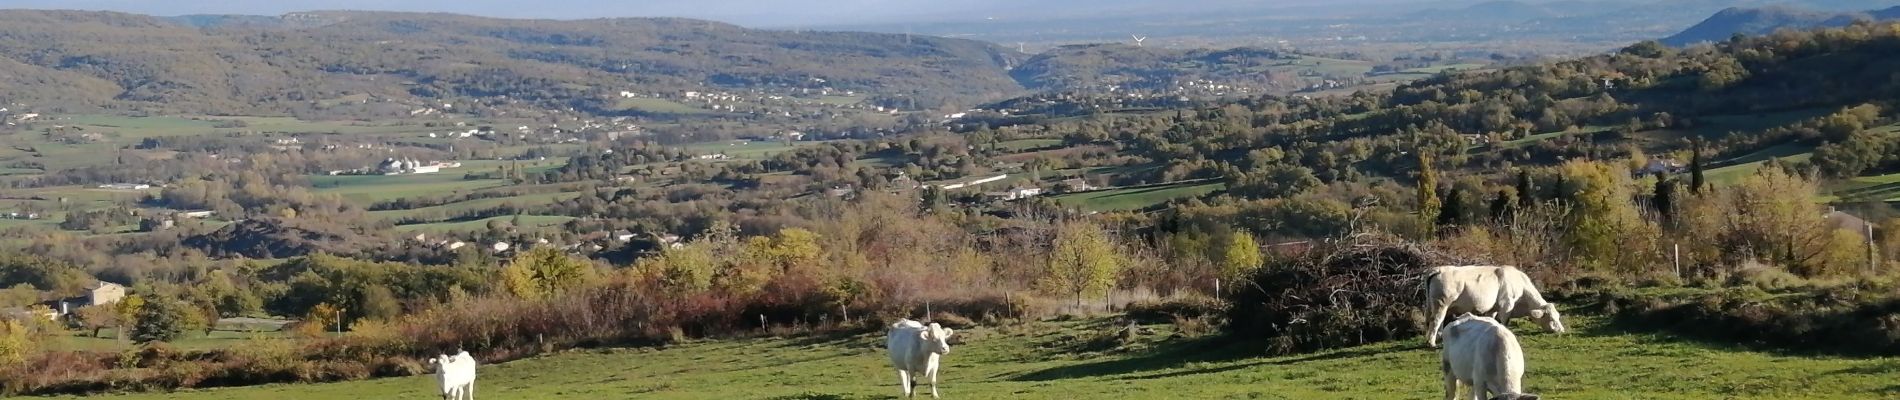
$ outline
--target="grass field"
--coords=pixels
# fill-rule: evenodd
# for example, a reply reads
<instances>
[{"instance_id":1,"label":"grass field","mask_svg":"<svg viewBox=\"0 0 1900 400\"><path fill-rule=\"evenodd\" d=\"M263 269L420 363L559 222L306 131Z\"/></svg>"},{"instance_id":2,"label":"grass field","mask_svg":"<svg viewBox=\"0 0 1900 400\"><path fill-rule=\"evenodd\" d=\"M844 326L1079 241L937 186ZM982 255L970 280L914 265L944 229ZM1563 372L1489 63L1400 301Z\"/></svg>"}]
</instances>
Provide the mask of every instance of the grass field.
<instances>
[{"instance_id":1,"label":"grass field","mask_svg":"<svg viewBox=\"0 0 1900 400\"><path fill-rule=\"evenodd\" d=\"M532 194L517 196L473 200L407 210L394 210L374 211L369 213L371 217L387 220L395 220L405 217L417 215L452 215L463 212L495 208L508 204L520 206L542 205L579 197L581 193L573 192L558 192L552 193Z\"/></svg>"},{"instance_id":2,"label":"grass field","mask_svg":"<svg viewBox=\"0 0 1900 400\"><path fill-rule=\"evenodd\" d=\"M1559 131L1533 134L1520 138L1501 142L1499 147L1504 148L1509 148L1532 143L1557 137L1567 134L1588 135L1607 130L1610 128L1599 126L1586 126L1574 131Z\"/></svg>"},{"instance_id":3,"label":"grass field","mask_svg":"<svg viewBox=\"0 0 1900 400\"><path fill-rule=\"evenodd\" d=\"M1199 182L1195 183L1105 190L1061 195L1052 197L1055 201L1068 206L1073 206L1092 211L1118 211L1139 209L1177 198L1198 196L1224 189L1226 185L1221 182Z\"/></svg>"},{"instance_id":4,"label":"grass field","mask_svg":"<svg viewBox=\"0 0 1900 400\"><path fill-rule=\"evenodd\" d=\"M1841 182L1827 189L1834 193L1835 199L1845 199L1851 201L1882 201L1895 202L1900 201L1900 173L1882 175L1858 177Z\"/></svg>"},{"instance_id":5,"label":"grass field","mask_svg":"<svg viewBox=\"0 0 1900 400\"><path fill-rule=\"evenodd\" d=\"M799 147L817 145L825 142L817 141L794 142L791 146L779 141L728 140L724 141L707 142L687 144L678 146L683 149L692 152L709 154L722 153L735 158L744 159L766 159L777 153L786 151Z\"/></svg>"},{"instance_id":6,"label":"grass field","mask_svg":"<svg viewBox=\"0 0 1900 400\"><path fill-rule=\"evenodd\" d=\"M1163 339L1173 328L1156 325L1157 333L1121 351L1091 352L1084 342L1113 328L1107 319L962 329L942 364L941 391L945 398L986 399L1352 399L1437 398L1443 393L1436 353L1413 340L1284 357L1256 357L1243 346L1222 345L1202 339ZM768 338L698 342L658 349L617 349L577 351L481 367L477 390L483 397L513 399L892 399L900 392L884 351L881 332L843 337ZM1760 352L1688 341L1665 335L1621 331L1588 316L1571 316L1569 334L1555 335L1521 324L1517 326L1527 357L1526 389L1553 399L1738 399L1859 398L1894 396L1900 389L1891 379L1900 369L1900 359L1819 357ZM292 398L303 399L431 398L433 375L342 383L268 386L99 397L123 399L161 399Z\"/></svg>"},{"instance_id":7,"label":"grass field","mask_svg":"<svg viewBox=\"0 0 1900 400\"><path fill-rule=\"evenodd\" d=\"M466 221L406 225L396 226L396 230L406 232L418 232L435 234L479 231L487 229L486 224L492 220L499 220L505 222L512 221L516 216L499 216L485 219ZM520 215L521 225L518 229L530 230L558 226L576 218L573 217L560 216Z\"/></svg>"},{"instance_id":8,"label":"grass field","mask_svg":"<svg viewBox=\"0 0 1900 400\"><path fill-rule=\"evenodd\" d=\"M508 181L496 179L484 180L462 180L465 169L458 168L432 174L382 175L345 175L333 176L321 175L308 177L316 193L335 194L359 204L366 204L408 197L443 195L507 185Z\"/></svg>"},{"instance_id":9,"label":"grass field","mask_svg":"<svg viewBox=\"0 0 1900 400\"><path fill-rule=\"evenodd\" d=\"M1005 141L997 143L997 148L1012 152L1059 146L1064 142L1060 139L1020 139L1016 140Z\"/></svg>"},{"instance_id":10,"label":"grass field","mask_svg":"<svg viewBox=\"0 0 1900 400\"><path fill-rule=\"evenodd\" d=\"M1466 63L1454 64L1440 65L1428 67L1414 68L1402 70L1401 72L1409 73L1435 74L1448 71L1462 71L1478 69L1486 67L1486 64Z\"/></svg>"},{"instance_id":11,"label":"grass field","mask_svg":"<svg viewBox=\"0 0 1900 400\"><path fill-rule=\"evenodd\" d=\"M328 133L353 134L423 132L443 129L426 127L418 123L406 123L398 121L380 122L340 121L309 121L286 117L202 116L162 116L140 117L105 115L73 115L62 117L59 122L93 131L118 133L122 138L136 138L229 133L234 132ZM244 126L220 128L216 125L229 121L242 121Z\"/></svg>"},{"instance_id":12,"label":"grass field","mask_svg":"<svg viewBox=\"0 0 1900 400\"><path fill-rule=\"evenodd\" d=\"M617 104L618 108L624 110L634 110L643 112L663 114L710 114L714 111L664 99L650 98L621 99Z\"/></svg>"},{"instance_id":13,"label":"grass field","mask_svg":"<svg viewBox=\"0 0 1900 400\"><path fill-rule=\"evenodd\" d=\"M1707 171L1701 174L1711 183L1720 186L1724 184L1735 184L1735 182L1742 182L1742 178L1761 170L1761 165L1768 165L1762 161L1756 161L1756 163L1741 163ZM1797 154L1779 158L1785 161L1805 161L1816 154Z\"/></svg>"},{"instance_id":14,"label":"grass field","mask_svg":"<svg viewBox=\"0 0 1900 400\"><path fill-rule=\"evenodd\" d=\"M846 106L863 102L865 98L858 96L827 95L829 96L822 96L817 99L818 103L837 106Z\"/></svg>"}]
</instances>

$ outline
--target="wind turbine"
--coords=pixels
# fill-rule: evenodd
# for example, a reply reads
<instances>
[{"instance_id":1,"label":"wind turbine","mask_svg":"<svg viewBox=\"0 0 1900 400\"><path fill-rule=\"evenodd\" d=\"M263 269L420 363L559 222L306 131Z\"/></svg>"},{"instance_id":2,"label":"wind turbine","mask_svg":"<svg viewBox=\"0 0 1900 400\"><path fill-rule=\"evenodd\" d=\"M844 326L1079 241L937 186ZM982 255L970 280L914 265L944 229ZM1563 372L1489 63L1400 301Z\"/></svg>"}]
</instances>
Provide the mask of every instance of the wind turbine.
<instances>
[{"instance_id":1,"label":"wind turbine","mask_svg":"<svg viewBox=\"0 0 1900 400\"><path fill-rule=\"evenodd\" d=\"M1134 40L1134 44L1138 47L1142 47L1142 43L1148 38L1146 37L1134 35L1130 35Z\"/></svg>"}]
</instances>

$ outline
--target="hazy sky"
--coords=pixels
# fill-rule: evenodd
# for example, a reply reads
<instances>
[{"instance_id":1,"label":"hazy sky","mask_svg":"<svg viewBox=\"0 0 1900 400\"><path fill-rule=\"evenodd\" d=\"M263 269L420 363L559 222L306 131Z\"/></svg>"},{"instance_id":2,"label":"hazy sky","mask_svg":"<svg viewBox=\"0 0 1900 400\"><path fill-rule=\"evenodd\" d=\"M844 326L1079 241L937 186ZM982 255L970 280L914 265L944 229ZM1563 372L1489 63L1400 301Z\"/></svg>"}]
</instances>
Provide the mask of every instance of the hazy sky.
<instances>
[{"instance_id":1,"label":"hazy sky","mask_svg":"<svg viewBox=\"0 0 1900 400\"><path fill-rule=\"evenodd\" d=\"M192 14L225 14L280 15L288 12L318 10L375 10L445 12L512 18L548 18L565 19L618 17L673 16L710 19L756 26L786 26L902 22L992 17L1011 18L1035 18L1087 12L1152 12L1198 8L1279 3L1284 5L1342 3L1336 0L927 0L501 0L55 0L0 0L0 8L24 8L110 10L165 16Z\"/></svg>"}]
</instances>

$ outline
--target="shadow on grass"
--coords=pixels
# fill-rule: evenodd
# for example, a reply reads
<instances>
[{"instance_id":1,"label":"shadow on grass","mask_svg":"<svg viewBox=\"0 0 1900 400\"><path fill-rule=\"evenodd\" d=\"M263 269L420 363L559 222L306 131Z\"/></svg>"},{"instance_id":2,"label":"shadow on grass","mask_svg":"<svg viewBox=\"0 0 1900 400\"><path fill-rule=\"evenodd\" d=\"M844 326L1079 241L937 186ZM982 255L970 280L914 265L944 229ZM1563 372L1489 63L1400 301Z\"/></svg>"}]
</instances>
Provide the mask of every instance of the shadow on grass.
<instances>
[{"instance_id":1,"label":"shadow on grass","mask_svg":"<svg viewBox=\"0 0 1900 400\"><path fill-rule=\"evenodd\" d=\"M1160 345L1136 356L1105 361L1051 368L1033 372L1014 377L1012 381L1045 381L1126 374L1176 368L1190 363L1231 361L1262 355L1262 346L1222 337L1210 337Z\"/></svg>"},{"instance_id":2,"label":"shadow on grass","mask_svg":"<svg viewBox=\"0 0 1900 400\"><path fill-rule=\"evenodd\" d=\"M770 400L853 400L866 399L885 398L883 397L852 396L836 394L806 393L794 395L774 397Z\"/></svg>"}]
</instances>

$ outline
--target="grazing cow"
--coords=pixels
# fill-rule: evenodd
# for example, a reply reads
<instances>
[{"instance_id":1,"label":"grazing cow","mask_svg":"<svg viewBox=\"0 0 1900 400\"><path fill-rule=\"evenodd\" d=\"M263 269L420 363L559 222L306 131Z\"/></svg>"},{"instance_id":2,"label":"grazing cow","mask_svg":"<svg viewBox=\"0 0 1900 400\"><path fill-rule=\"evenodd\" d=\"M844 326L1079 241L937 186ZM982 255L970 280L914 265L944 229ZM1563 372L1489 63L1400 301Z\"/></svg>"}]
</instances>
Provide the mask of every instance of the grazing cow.
<instances>
[{"instance_id":1,"label":"grazing cow","mask_svg":"<svg viewBox=\"0 0 1900 400\"><path fill-rule=\"evenodd\" d=\"M931 396L937 399L937 380L941 356L949 354L950 348L947 340L954 334L954 330L932 323L926 326L916 321L904 319L892 325L887 337L887 347L892 364L898 372L904 395L908 397L914 397L914 378L928 378L931 386Z\"/></svg>"},{"instance_id":2,"label":"grazing cow","mask_svg":"<svg viewBox=\"0 0 1900 400\"><path fill-rule=\"evenodd\" d=\"M477 364L475 359L464 350L455 355L440 355L430 361L437 367L437 375L442 397L446 400L474 399L474 384Z\"/></svg>"},{"instance_id":3,"label":"grazing cow","mask_svg":"<svg viewBox=\"0 0 1900 400\"><path fill-rule=\"evenodd\" d=\"M1526 274L1512 266L1442 266L1434 269L1427 279L1424 310L1432 326L1427 330L1429 346L1437 347L1440 328L1448 316L1469 313L1495 318L1502 324L1515 317L1528 317L1553 332L1561 333L1565 331L1556 306L1543 298Z\"/></svg>"},{"instance_id":4,"label":"grazing cow","mask_svg":"<svg viewBox=\"0 0 1900 400\"><path fill-rule=\"evenodd\" d=\"M1540 396L1522 393L1522 375L1524 371L1524 355L1514 334L1505 326L1491 318L1466 314L1440 329L1447 342L1441 353L1441 369L1445 383L1445 400L1453 400L1461 383L1470 387L1470 400L1537 400Z\"/></svg>"}]
</instances>

